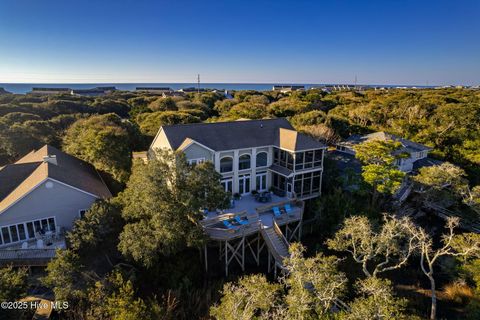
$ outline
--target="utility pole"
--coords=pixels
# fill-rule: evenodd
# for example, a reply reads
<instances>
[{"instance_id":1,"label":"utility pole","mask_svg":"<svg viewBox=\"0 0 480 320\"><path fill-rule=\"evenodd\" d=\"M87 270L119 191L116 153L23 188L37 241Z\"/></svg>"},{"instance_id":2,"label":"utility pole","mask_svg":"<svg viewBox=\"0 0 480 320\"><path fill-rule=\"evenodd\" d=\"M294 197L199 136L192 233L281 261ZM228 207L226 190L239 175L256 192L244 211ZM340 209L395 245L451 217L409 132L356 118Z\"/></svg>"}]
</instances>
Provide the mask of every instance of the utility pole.
<instances>
[{"instance_id":1,"label":"utility pole","mask_svg":"<svg viewBox=\"0 0 480 320\"><path fill-rule=\"evenodd\" d=\"M353 89L357 89L357 75L355 75L355 88Z\"/></svg>"},{"instance_id":2,"label":"utility pole","mask_svg":"<svg viewBox=\"0 0 480 320\"><path fill-rule=\"evenodd\" d=\"M200 93L200 74L197 74L197 93Z\"/></svg>"}]
</instances>

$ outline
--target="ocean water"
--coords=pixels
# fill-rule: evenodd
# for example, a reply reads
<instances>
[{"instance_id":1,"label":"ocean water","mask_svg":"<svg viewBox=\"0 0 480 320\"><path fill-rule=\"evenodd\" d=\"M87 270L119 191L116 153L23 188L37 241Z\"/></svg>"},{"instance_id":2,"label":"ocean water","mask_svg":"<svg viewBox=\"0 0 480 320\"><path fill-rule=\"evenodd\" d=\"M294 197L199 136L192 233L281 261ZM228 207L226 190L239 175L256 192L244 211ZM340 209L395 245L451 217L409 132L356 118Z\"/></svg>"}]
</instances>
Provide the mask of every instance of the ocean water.
<instances>
[{"instance_id":1,"label":"ocean water","mask_svg":"<svg viewBox=\"0 0 480 320\"><path fill-rule=\"evenodd\" d=\"M120 90L134 91L136 87L169 87L175 90L191 87L197 87L197 83L80 83L70 84L66 83L50 84L32 83L0 83L0 88L4 88L7 91L17 94L24 94L32 90L33 87L67 88L76 89L88 89L100 86L113 86ZM262 91L271 90L274 85L283 85L280 83L201 83L200 88L235 90L253 90ZM289 83L285 85L302 85L308 88L319 86L326 84L299 84ZM391 87L395 87L398 85L363 85L361 86ZM413 87L411 86L401 86L404 87ZM416 86L419 87L426 87L424 86Z\"/></svg>"}]
</instances>

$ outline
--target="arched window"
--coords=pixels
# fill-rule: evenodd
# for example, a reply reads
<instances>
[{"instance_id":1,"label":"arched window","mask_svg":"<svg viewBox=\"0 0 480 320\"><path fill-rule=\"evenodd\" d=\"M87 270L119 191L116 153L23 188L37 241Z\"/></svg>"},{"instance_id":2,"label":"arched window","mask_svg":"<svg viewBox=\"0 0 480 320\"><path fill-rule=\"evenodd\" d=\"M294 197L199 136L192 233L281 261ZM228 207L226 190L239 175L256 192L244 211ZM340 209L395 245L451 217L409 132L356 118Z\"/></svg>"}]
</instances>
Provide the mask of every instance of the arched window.
<instances>
[{"instance_id":1,"label":"arched window","mask_svg":"<svg viewBox=\"0 0 480 320\"><path fill-rule=\"evenodd\" d=\"M227 156L220 159L220 172L223 173L228 172L232 172L233 170L233 158L229 156Z\"/></svg>"},{"instance_id":2,"label":"arched window","mask_svg":"<svg viewBox=\"0 0 480 320\"><path fill-rule=\"evenodd\" d=\"M250 155L248 154L244 154L239 157L239 170L251 169L249 168L251 167L250 160Z\"/></svg>"},{"instance_id":3,"label":"arched window","mask_svg":"<svg viewBox=\"0 0 480 320\"><path fill-rule=\"evenodd\" d=\"M256 155L256 167L263 167L267 166L267 162L268 156L266 152L261 152Z\"/></svg>"}]
</instances>

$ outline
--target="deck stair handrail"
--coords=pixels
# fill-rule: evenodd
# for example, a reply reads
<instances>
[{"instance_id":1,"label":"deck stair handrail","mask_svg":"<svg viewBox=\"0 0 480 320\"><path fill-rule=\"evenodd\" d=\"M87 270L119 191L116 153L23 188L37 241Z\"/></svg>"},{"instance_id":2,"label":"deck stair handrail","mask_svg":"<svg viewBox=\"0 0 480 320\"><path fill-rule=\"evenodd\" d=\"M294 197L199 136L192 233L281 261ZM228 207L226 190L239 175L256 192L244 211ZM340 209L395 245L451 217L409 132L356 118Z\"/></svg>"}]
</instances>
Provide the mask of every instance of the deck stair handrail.
<instances>
[{"instance_id":1,"label":"deck stair handrail","mask_svg":"<svg viewBox=\"0 0 480 320\"><path fill-rule=\"evenodd\" d=\"M261 225L261 233L269 250L275 261L280 268L284 268L283 260L289 256L289 252L288 251L290 246L288 242L278 226L274 220L273 222L273 226L269 227Z\"/></svg>"}]
</instances>

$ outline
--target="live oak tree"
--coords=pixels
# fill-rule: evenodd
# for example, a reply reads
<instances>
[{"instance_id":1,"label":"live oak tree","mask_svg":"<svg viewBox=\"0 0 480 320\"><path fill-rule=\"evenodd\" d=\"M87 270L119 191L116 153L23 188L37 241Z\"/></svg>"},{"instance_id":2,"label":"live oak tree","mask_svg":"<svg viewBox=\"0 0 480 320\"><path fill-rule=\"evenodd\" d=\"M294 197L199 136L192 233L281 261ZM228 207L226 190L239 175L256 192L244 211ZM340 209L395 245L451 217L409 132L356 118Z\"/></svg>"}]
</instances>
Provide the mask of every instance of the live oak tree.
<instances>
[{"instance_id":1,"label":"live oak tree","mask_svg":"<svg viewBox=\"0 0 480 320\"><path fill-rule=\"evenodd\" d=\"M480 186L470 187L464 170L459 167L447 162L440 165L420 168L419 173L412 178L417 184L422 192L425 201L431 201L440 200L446 197L461 199L460 200L465 204L478 213L480 213Z\"/></svg>"},{"instance_id":2,"label":"live oak tree","mask_svg":"<svg viewBox=\"0 0 480 320\"><path fill-rule=\"evenodd\" d=\"M373 193L372 202L375 202L379 194L394 194L401 186L405 174L396 167L395 160L397 159L406 157L407 155L401 153L397 154L394 152L399 149L401 145L399 142L393 141L386 141L374 140L372 141L368 141L355 146L355 157L362 162L362 176L365 182L373 188Z\"/></svg>"},{"instance_id":3,"label":"live oak tree","mask_svg":"<svg viewBox=\"0 0 480 320\"><path fill-rule=\"evenodd\" d=\"M128 122L123 120L117 114L106 114L79 120L72 125L68 130L64 138L64 151L81 159L93 164L96 168L111 174L117 181L124 182L127 180L131 165L131 153L137 132L133 125Z\"/></svg>"},{"instance_id":4,"label":"live oak tree","mask_svg":"<svg viewBox=\"0 0 480 320\"><path fill-rule=\"evenodd\" d=\"M434 267L439 258L446 256L466 257L473 256L480 256L480 235L472 233L455 234L455 230L459 224L459 218L448 218L446 225L447 232L442 237L442 247L436 248L430 235L424 229L419 227L412 230L415 230L414 238L418 245L418 249L420 257L420 266L422 271L428 278L430 282L431 298L431 307L430 320L436 319L437 300L436 291L436 285L434 275Z\"/></svg>"},{"instance_id":5,"label":"live oak tree","mask_svg":"<svg viewBox=\"0 0 480 320\"><path fill-rule=\"evenodd\" d=\"M325 256L320 253L310 258L305 258L303 255L305 250L303 246L297 243L293 243L290 248L290 257L284 261L287 273L282 281L285 287L288 291L284 299L287 310L288 319L315 319L325 317L343 294L345 293L347 281L346 275L338 270L339 259L333 256Z\"/></svg>"},{"instance_id":6,"label":"live oak tree","mask_svg":"<svg viewBox=\"0 0 480 320\"><path fill-rule=\"evenodd\" d=\"M120 236L119 250L126 256L147 267L151 267L159 255L172 256L184 248L191 247L199 248L203 245L205 238L202 228L199 223L203 209L227 208L229 200L228 195L221 186L220 181L221 176L215 170L210 162L193 165L188 164L184 155L165 150L157 150L157 158L149 160L147 164L141 161L135 163L127 187L120 197L123 205L122 215L127 222Z\"/></svg>"},{"instance_id":7,"label":"live oak tree","mask_svg":"<svg viewBox=\"0 0 480 320\"><path fill-rule=\"evenodd\" d=\"M115 253L118 241L118 237L123 227L124 223L121 213L121 208L116 198L108 200L97 200L81 219L76 220L71 231L67 233L67 238L71 249L80 254L83 258L97 257L101 254L110 255Z\"/></svg>"},{"instance_id":8,"label":"live oak tree","mask_svg":"<svg viewBox=\"0 0 480 320\"><path fill-rule=\"evenodd\" d=\"M13 302L17 301L25 295L26 295L28 286L27 278L28 276L28 269L24 268L15 268L11 266L0 268L0 302ZM20 310L11 310L7 308L3 307L0 310L0 319L12 319L21 318L17 315Z\"/></svg>"},{"instance_id":9,"label":"live oak tree","mask_svg":"<svg viewBox=\"0 0 480 320\"><path fill-rule=\"evenodd\" d=\"M393 293L392 284L389 280L372 277L369 278L357 281L356 288L359 295L349 306L349 310L340 313L339 319L344 320L380 319L385 320L413 319L412 315L407 315L405 312L407 301L403 299L396 298Z\"/></svg>"},{"instance_id":10,"label":"live oak tree","mask_svg":"<svg viewBox=\"0 0 480 320\"><path fill-rule=\"evenodd\" d=\"M158 303L153 299L149 299L145 300L137 296L135 288L131 280L126 278L117 270L115 270L102 279L98 281L88 289L87 296L87 308L84 313L86 319L97 319L101 320L116 319L128 320L145 319L167 319L164 311Z\"/></svg>"},{"instance_id":11,"label":"live oak tree","mask_svg":"<svg viewBox=\"0 0 480 320\"><path fill-rule=\"evenodd\" d=\"M415 228L412 222L407 218L398 219L388 215L384 215L384 220L382 226L375 228L366 216L354 216L347 218L339 231L330 239L327 242L328 247L333 250L348 252L357 263L361 264L363 273L368 277L377 277L380 273L400 268L406 264L409 258L414 252L416 248L416 243L413 238Z\"/></svg>"},{"instance_id":12,"label":"live oak tree","mask_svg":"<svg viewBox=\"0 0 480 320\"><path fill-rule=\"evenodd\" d=\"M269 314L273 313L280 298L281 290L281 285L277 283L270 283L264 275L252 275L243 277L236 283L228 283L223 286L222 297L219 304L210 308L210 315L216 319L227 320L237 320L264 319L269 319Z\"/></svg>"},{"instance_id":13,"label":"live oak tree","mask_svg":"<svg viewBox=\"0 0 480 320\"><path fill-rule=\"evenodd\" d=\"M299 244L292 244L290 248L290 257L284 261L286 270L279 283L269 283L263 275L254 275L243 277L236 284L228 283L224 286L220 303L210 309L210 314L217 319L246 319L321 319L329 317L332 307L338 302L340 297L345 293L347 280L344 274L337 269L339 260L335 257L328 257L318 254L310 259L303 256L304 248Z\"/></svg>"}]
</instances>

